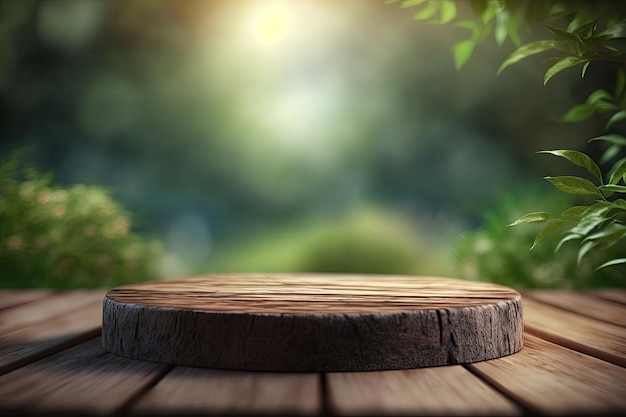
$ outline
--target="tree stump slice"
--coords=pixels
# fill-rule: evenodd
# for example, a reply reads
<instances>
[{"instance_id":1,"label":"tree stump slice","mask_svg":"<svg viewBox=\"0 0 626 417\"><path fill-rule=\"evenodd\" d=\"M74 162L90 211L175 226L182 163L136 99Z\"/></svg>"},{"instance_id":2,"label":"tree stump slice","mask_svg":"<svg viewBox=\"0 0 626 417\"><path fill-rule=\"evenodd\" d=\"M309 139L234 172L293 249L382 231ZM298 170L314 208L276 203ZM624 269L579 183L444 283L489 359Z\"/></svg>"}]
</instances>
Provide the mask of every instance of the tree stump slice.
<instances>
[{"instance_id":1,"label":"tree stump slice","mask_svg":"<svg viewBox=\"0 0 626 417\"><path fill-rule=\"evenodd\" d=\"M316 274L218 274L121 286L108 292L104 300L103 323L103 345L106 350L130 358L182 365L239 370L306 372L369 371L416 368L477 362L513 354L523 348L523 331L521 295L513 289L488 283L419 276Z\"/></svg>"}]
</instances>

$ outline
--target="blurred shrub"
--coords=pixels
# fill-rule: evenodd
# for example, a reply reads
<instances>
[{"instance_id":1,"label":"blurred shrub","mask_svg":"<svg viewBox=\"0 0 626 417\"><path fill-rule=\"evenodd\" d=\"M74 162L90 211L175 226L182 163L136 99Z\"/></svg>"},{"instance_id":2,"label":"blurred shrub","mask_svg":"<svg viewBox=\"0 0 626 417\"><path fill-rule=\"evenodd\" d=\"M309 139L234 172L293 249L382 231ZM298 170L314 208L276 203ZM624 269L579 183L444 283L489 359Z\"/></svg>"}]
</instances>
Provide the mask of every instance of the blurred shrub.
<instances>
[{"instance_id":1,"label":"blurred shrub","mask_svg":"<svg viewBox=\"0 0 626 417\"><path fill-rule=\"evenodd\" d=\"M152 266L161 249L157 242L148 241L130 231L131 219L103 188L81 184L66 188L51 186L51 176L39 174L34 168L23 168L18 155L0 164L0 287L108 287L117 284L154 278Z\"/></svg>"},{"instance_id":2,"label":"blurred shrub","mask_svg":"<svg viewBox=\"0 0 626 417\"><path fill-rule=\"evenodd\" d=\"M344 215L330 218L326 216L302 218L286 226L259 233L254 236L233 243L212 256L199 272L318 272L450 275L452 271L448 248L439 243L433 244L433 235L420 233L420 224L416 225L395 211L379 207L368 206L348 210Z\"/></svg>"},{"instance_id":3,"label":"blurred shrub","mask_svg":"<svg viewBox=\"0 0 626 417\"><path fill-rule=\"evenodd\" d=\"M530 250L539 227L503 227L524 213L541 201L542 207L559 212L564 208L575 203L570 196L551 193L543 194L532 190L504 199L501 205L483 213L484 226L477 230L466 233L459 239L455 248L457 275L461 278L494 282L521 289L528 288L578 288L601 287L626 287L626 270L621 266L594 271L594 266L615 255L626 253L626 245L619 244L602 253L589 254L579 265L578 258L578 245L565 243L555 255L554 248L562 236L558 234L547 237L531 251Z\"/></svg>"},{"instance_id":4,"label":"blurred shrub","mask_svg":"<svg viewBox=\"0 0 626 417\"><path fill-rule=\"evenodd\" d=\"M318 272L399 274L438 273L444 268L443 262L438 262L439 256L434 256L434 250L419 239L414 227L406 220L394 213L371 210L355 213L349 218L320 230L303 249L301 269L305 271Z\"/></svg>"}]
</instances>

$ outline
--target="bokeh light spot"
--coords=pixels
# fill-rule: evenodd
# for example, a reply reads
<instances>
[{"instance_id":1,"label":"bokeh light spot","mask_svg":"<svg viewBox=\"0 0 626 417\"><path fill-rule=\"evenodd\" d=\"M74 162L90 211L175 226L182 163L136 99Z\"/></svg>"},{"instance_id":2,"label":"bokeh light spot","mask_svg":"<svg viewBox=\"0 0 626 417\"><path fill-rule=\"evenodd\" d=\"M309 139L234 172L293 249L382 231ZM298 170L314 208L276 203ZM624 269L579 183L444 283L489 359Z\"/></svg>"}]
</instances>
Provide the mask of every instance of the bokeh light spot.
<instances>
[{"instance_id":1,"label":"bokeh light spot","mask_svg":"<svg viewBox=\"0 0 626 417\"><path fill-rule=\"evenodd\" d=\"M275 43L284 37L288 31L290 26L290 22L289 15L285 7L279 6L273 6L261 12L256 21L256 31L260 39L269 44Z\"/></svg>"}]
</instances>

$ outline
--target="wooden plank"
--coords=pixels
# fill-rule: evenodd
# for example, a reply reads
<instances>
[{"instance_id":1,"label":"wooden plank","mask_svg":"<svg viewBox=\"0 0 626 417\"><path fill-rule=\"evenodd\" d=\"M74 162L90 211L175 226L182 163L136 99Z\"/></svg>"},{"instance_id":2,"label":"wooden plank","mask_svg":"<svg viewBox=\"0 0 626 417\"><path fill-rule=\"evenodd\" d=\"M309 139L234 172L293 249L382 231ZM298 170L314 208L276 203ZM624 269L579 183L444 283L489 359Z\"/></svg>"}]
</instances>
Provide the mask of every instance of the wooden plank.
<instances>
[{"instance_id":1,"label":"wooden plank","mask_svg":"<svg viewBox=\"0 0 626 417\"><path fill-rule=\"evenodd\" d=\"M23 328L69 312L85 305L97 303L101 304L106 291L102 290L78 290L76 291L57 293L49 297L46 297L36 301L6 310L0 311L0 335L16 329Z\"/></svg>"},{"instance_id":2,"label":"wooden plank","mask_svg":"<svg viewBox=\"0 0 626 417\"><path fill-rule=\"evenodd\" d=\"M79 308L75 308L63 314L44 321L0 335L0 375L24 365L52 354L81 342L99 335L101 331L102 303L102 297L91 297L91 303Z\"/></svg>"},{"instance_id":3,"label":"wooden plank","mask_svg":"<svg viewBox=\"0 0 626 417\"><path fill-rule=\"evenodd\" d=\"M526 331L547 340L622 366L626 366L626 330L621 327L562 310L524 297L523 301L524 311L524 322Z\"/></svg>"},{"instance_id":4,"label":"wooden plank","mask_svg":"<svg viewBox=\"0 0 626 417\"><path fill-rule=\"evenodd\" d=\"M168 370L169 366L148 362L129 360L103 351L101 339L97 337L79 345L23 367L0 377L0 414L11 413L38 413L60 415L67 413L83 413L88 415L103 414L111 414L117 412L137 395L150 386Z\"/></svg>"},{"instance_id":5,"label":"wooden plank","mask_svg":"<svg viewBox=\"0 0 626 417\"><path fill-rule=\"evenodd\" d=\"M523 296L569 311L612 324L626 327L626 307L620 304L602 299L591 294L561 290L552 290L548 291L530 291Z\"/></svg>"},{"instance_id":6,"label":"wooden plank","mask_svg":"<svg viewBox=\"0 0 626 417\"><path fill-rule=\"evenodd\" d=\"M523 330L520 293L509 288L489 283L418 276L317 274L227 274L148 282L122 286L110 291L104 301L103 338L106 350L127 357L182 365L241 370L306 372L402 369L480 361L514 353L522 348Z\"/></svg>"},{"instance_id":7,"label":"wooden plank","mask_svg":"<svg viewBox=\"0 0 626 417\"><path fill-rule=\"evenodd\" d=\"M18 289L2 289L0 292L0 310L6 309L30 302L50 295L52 292L48 290L36 289L30 289L26 290Z\"/></svg>"},{"instance_id":8,"label":"wooden plank","mask_svg":"<svg viewBox=\"0 0 626 417\"><path fill-rule=\"evenodd\" d=\"M591 293L607 300L608 300L623 304L626 304L626 290L622 289L603 289L599 290L593 290L589 292Z\"/></svg>"},{"instance_id":9,"label":"wooden plank","mask_svg":"<svg viewBox=\"0 0 626 417\"><path fill-rule=\"evenodd\" d=\"M165 415L212 414L259 414L304 415L318 414L321 409L321 403L319 374L276 373L228 371L177 366L144 396L129 410L131 414Z\"/></svg>"},{"instance_id":10,"label":"wooden plank","mask_svg":"<svg viewBox=\"0 0 626 417\"><path fill-rule=\"evenodd\" d=\"M623 415L626 411L626 369L587 355L564 348L531 335L526 335L524 349L517 354L495 360L466 365L471 370L507 395L525 406L532 414L573 415L577 414L594 415L606 414Z\"/></svg>"},{"instance_id":11,"label":"wooden plank","mask_svg":"<svg viewBox=\"0 0 626 417\"><path fill-rule=\"evenodd\" d=\"M409 370L377 372L347 373L331 373L327 375L330 407L332 413L342 415L399 415L403 414L422 415L520 415L523 411L509 400L459 365Z\"/></svg>"}]
</instances>

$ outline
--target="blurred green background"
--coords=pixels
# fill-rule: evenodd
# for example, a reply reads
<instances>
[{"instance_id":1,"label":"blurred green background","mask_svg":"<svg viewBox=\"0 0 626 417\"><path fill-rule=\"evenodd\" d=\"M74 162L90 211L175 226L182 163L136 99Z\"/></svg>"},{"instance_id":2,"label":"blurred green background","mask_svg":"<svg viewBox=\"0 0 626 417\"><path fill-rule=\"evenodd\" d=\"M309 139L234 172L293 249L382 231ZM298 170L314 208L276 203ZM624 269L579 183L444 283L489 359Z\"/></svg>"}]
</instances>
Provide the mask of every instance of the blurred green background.
<instances>
[{"instance_id":1,"label":"blurred green background","mask_svg":"<svg viewBox=\"0 0 626 417\"><path fill-rule=\"evenodd\" d=\"M528 59L496 77L494 72L515 46L485 41L462 71L455 71L451 47L468 36L464 29L412 21L410 13L377 0L255 1L237 0L0 0L0 287L107 287L131 281L213 272L321 271L442 275L499 282L519 288L625 286L622 266L594 272L590 265L576 265L576 247L564 247L555 258L549 241L529 252L537 228L504 226L528 211L563 209L575 202L540 179L546 175L561 175L572 168L552 157L533 155L540 149L567 148L599 153L586 145L586 139L603 130L600 124L562 124L555 120L597 88L613 83L612 67L590 66L584 84L575 71L564 72L544 88L542 59ZM523 35L528 39L546 37L546 29L539 25Z\"/></svg>"}]
</instances>

